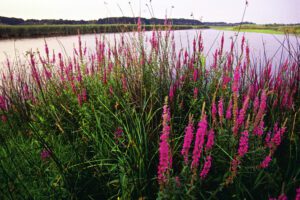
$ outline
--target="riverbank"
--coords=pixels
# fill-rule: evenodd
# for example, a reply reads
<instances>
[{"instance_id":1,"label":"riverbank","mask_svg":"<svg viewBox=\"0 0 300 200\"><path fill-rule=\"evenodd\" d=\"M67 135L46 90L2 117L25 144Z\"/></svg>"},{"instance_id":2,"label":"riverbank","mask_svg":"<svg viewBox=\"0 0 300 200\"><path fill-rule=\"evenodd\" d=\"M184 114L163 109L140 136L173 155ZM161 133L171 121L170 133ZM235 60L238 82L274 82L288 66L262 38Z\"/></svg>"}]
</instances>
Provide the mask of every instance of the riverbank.
<instances>
[{"instance_id":1,"label":"riverbank","mask_svg":"<svg viewBox=\"0 0 300 200\"><path fill-rule=\"evenodd\" d=\"M300 121L299 115L300 101L300 69L291 54L283 65L275 65L272 61L264 63L261 57L253 57L252 51L246 39L238 38L238 42L231 41L226 33L217 40L218 45L214 49L214 62L210 68L206 68L206 35L187 33L192 43L187 43L185 49L177 45L175 31L173 40L169 34L142 31L125 38L123 42L109 41L101 37L85 48L83 36L73 37L75 44L71 40L67 41L72 47L72 52L69 57L56 48L52 51L53 44L42 42L45 54L28 52L25 64L8 59L1 75L0 100L0 199L84 199L88 197L92 199L189 199L265 199L284 195L293 200L299 187L300 140L298 132ZM35 42L31 41L31 49L35 50ZM206 30L214 38L213 32L221 31ZM235 65L238 60L242 65Z\"/></svg>"},{"instance_id":2,"label":"riverbank","mask_svg":"<svg viewBox=\"0 0 300 200\"><path fill-rule=\"evenodd\" d=\"M72 35L76 35L79 31L81 34L96 33L108 33L127 32L137 30L137 25L127 25L123 24L105 25L90 24L88 25L18 25L14 26L6 25L0 25L0 39L8 39L23 38L46 37L61 36ZM173 25L172 28L173 30L196 29L210 28L206 26L180 25ZM142 27L146 30L151 30L155 27L157 29L165 29L165 26L161 25L145 25Z\"/></svg>"},{"instance_id":3,"label":"riverbank","mask_svg":"<svg viewBox=\"0 0 300 200\"><path fill-rule=\"evenodd\" d=\"M211 26L210 28L218 30L238 31L240 30L242 32L254 32L258 33L275 34L291 34L300 35L300 26L286 26L268 25L244 25L242 26Z\"/></svg>"}]
</instances>

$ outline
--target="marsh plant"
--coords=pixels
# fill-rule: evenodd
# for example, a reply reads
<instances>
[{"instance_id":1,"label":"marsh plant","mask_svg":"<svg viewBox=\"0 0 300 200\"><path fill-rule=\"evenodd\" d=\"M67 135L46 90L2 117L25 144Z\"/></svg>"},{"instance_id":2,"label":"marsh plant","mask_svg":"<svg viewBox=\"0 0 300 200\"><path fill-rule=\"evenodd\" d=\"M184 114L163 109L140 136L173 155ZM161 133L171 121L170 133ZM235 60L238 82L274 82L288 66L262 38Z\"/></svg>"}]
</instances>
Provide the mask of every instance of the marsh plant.
<instances>
[{"instance_id":1,"label":"marsh plant","mask_svg":"<svg viewBox=\"0 0 300 200\"><path fill-rule=\"evenodd\" d=\"M260 62L252 62L250 49L244 37L239 45L232 39L230 49L224 49L224 36L220 38L220 47L215 51L212 64L206 62L201 32L193 40L191 49L178 49L175 45L174 34L167 22L164 28L154 28L150 37L146 35L139 20L136 31L129 37L125 33L113 43L108 43L104 36L95 35L96 49L88 50L82 43L80 35L72 56L51 52L45 42L45 56L38 52L29 52L26 62L13 62L8 59L1 75L0 106L0 194L2 199L155 199L258 199L279 198L299 199L300 174L299 141L299 103L300 81L299 52L293 52L288 59L278 65L274 65L271 59Z\"/></svg>"}]
</instances>

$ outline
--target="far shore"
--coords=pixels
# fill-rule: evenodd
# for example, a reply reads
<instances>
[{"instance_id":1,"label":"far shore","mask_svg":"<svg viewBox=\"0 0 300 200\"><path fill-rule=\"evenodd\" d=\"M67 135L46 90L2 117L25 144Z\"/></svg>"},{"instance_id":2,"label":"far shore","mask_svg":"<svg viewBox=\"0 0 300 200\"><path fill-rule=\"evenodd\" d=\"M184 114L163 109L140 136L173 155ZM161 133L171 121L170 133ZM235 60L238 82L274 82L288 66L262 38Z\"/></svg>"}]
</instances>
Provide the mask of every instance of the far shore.
<instances>
[{"instance_id":1,"label":"far shore","mask_svg":"<svg viewBox=\"0 0 300 200\"><path fill-rule=\"evenodd\" d=\"M110 33L129 32L137 30L137 25L120 24L106 25L92 24L87 25L12 25L0 25L0 39L15 39L26 38L47 37L60 36L75 35L79 33L81 34L102 33ZM174 25L170 27L173 30L197 29L201 29L210 28L207 26L182 25ZM155 29L156 30L164 30L169 28L163 25L143 25L142 29L147 31Z\"/></svg>"},{"instance_id":2,"label":"far shore","mask_svg":"<svg viewBox=\"0 0 300 200\"><path fill-rule=\"evenodd\" d=\"M42 37L47 37L64 36L81 34L104 33L110 33L129 32L137 30L137 25L131 24L115 24L109 25L89 24L87 25L0 25L0 40L7 39L35 38ZM251 32L271 34L287 34L300 35L300 26L287 26L265 25L253 25L231 26L206 26L184 25L173 25L172 30L202 29L210 29L241 32ZM165 30L167 27L163 25L143 25L143 30L149 31L154 29L157 30Z\"/></svg>"}]
</instances>

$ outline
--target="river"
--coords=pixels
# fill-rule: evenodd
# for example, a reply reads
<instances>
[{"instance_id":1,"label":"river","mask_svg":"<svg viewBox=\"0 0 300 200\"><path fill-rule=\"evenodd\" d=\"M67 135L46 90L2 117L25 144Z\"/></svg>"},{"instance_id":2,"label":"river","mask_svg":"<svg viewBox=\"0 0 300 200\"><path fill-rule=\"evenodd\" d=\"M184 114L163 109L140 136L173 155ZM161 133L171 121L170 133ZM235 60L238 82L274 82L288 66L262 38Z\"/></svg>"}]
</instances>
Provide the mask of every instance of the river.
<instances>
[{"instance_id":1,"label":"river","mask_svg":"<svg viewBox=\"0 0 300 200\"><path fill-rule=\"evenodd\" d=\"M239 44L241 41L241 37L244 35L250 48L251 58L257 61L261 60L265 60L265 58L272 59L273 63L283 62L290 54L297 51L297 48L299 53L299 38L294 36L276 35L271 34L255 33L248 32L244 33L238 33L237 44L235 50L237 51L240 49ZM5 66L6 57L12 61L19 57L22 60L26 60L26 52L39 50L44 55L44 45L46 40L51 53L54 48L56 54L60 52L66 55L72 55L74 47L77 47L78 43L78 36L71 36L52 37L44 38L37 38L0 40L0 68ZM201 31L203 39L204 51L208 58L208 64L210 61L215 49L219 47L222 34L224 34L224 49L229 51L231 40L231 38L235 39L237 34L236 32L210 29L193 30L180 30L174 31L174 37L177 49L184 48L190 48L192 45L192 41ZM88 52L94 51L95 47L95 34L86 34L81 36L83 45L86 45ZM114 34L102 34L109 43L113 43L115 38L120 38L120 33L116 33ZM129 39L132 38L133 33L125 33L125 38ZM150 31L145 33L146 37L151 37L152 32ZM96 34L98 37L100 34Z\"/></svg>"}]
</instances>

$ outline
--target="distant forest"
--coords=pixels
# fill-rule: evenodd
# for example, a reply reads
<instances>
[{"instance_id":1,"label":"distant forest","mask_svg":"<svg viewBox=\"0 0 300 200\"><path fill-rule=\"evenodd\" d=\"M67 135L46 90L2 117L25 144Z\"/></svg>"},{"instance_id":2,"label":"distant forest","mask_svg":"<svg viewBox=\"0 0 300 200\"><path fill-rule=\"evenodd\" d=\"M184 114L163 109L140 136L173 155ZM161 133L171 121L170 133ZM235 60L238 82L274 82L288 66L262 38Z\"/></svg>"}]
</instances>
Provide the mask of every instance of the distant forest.
<instances>
[{"instance_id":1,"label":"distant forest","mask_svg":"<svg viewBox=\"0 0 300 200\"><path fill-rule=\"evenodd\" d=\"M31 19L26 20L19 18L0 17L0 24L5 25L57 25L61 25L65 24L68 25L91 24L136 24L138 19L137 17L114 17L104 18L96 20L91 20L87 21L83 20L65 20L61 19L57 20L53 19L41 19L43 20ZM170 23L174 25L193 25L216 26L234 26L242 24L253 24L255 23L249 22L237 23L215 22L202 22L198 20L192 19L168 19L168 23ZM166 19L151 18L149 19L145 18L141 18L141 20L142 24L149 25L155 24L157 25L161 25L165 24Z\"/></svg>"}]
</instances>

